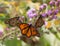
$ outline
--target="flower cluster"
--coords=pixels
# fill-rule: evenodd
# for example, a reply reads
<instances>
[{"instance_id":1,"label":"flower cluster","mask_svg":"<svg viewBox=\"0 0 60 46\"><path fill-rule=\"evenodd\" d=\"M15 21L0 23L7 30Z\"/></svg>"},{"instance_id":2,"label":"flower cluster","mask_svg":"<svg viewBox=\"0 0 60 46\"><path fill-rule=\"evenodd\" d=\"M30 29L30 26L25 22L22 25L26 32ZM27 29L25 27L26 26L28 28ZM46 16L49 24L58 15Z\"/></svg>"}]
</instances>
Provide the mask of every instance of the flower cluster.
<instances>
[{"instance_id":1,"label":"flower cluster","mask_svg":"<svg viewBox=\"0 0 60 46\"><path fill-rule=\"evenodd\" d=\"M34 18L32 17L37 16L37 13L35 9L33 8L32 8L28 10L27 14L29 18Z\"/></svg>"},{"instance_id":2,"label":"flower cluster","mask_svg":"<svg viewBox=\"0 0 60 46\"><path fill-rule=\"evenodd\" d=\"M54 1L56 0L51 0L49 3L49 4L44 3L39 6L39 11L43 17L43 18L47 19L48 17L48 21L49 20L57 19L57 15L60 11L60 0ZM28 10L27 13L28 17L31 18L36 17L34 16L40 15L36 13L38 12L33 8L32 8ZM50 9L48 9L48 4L50 7ZM46 10L47 8L47 12ZM50 23L51 22L49 22L49 23ZM49 24L48 23L48 25L49 25ZM47 27L48 27L48 26L47 25Z\"/></svg>"},{"instance_id":3,"label":"flower cluster","mask_svg":"<svg viewBox=\"0 0 60 46\"><path fill-rule=\"evenodd\" d=\"M39 10L41 11L47 7L47 4L45 3L43 4L39 7Z\"/></svg>"},{"instance_id":4,"label":"flower cluster","mask_svg":"<svg viewBox=\"0 0 60 46\"><path fill-rule=\"evenodd\" d=\"M54 1L56 0L52 0L49 2L50 6L59 6L60 4L60 0Z\"/></svg>"}]
</instances>

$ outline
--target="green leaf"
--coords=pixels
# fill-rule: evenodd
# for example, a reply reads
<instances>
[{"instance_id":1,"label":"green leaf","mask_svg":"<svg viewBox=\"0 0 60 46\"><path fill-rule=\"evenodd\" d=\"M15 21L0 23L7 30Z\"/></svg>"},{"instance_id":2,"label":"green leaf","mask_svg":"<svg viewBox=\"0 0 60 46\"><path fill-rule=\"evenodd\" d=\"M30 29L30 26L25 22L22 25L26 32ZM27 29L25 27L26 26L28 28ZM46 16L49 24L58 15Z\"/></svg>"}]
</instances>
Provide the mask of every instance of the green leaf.
<instances>
[{"instance_id":1,"label":"green leaf","mask_svg":"<svg viewBox=\"0 0 60 46\"><path fill-rule=\"evenodd\" d=\"M49 31L54 34L56 38L60 40L60 38L58 34L58 32L57 32L52 29Z\"/></svg>"},{"instance_id":2,"label":"green leaf","mask_svg":"<svg viewBox=\"0 0 60 46\"><path fill-rule=\"evenodd\" d=\"M6 39L4 42L6 46L22 46L21 41L23 40L17 40L16 36L15 38L10 40Z\"/></svg>"},{"instance_id":3,"label":"green leaf","mask_svg":"<svg viewBox=\"0 0 60 46\"><path fill-rule=\"evenodd\" d=\"M49 42L46 38L45 39L43 35L40 39L40 46L51 46Z\"/></svg>"},{"instance_id":4,"label":"green leaf","mask_svg":"<svg viewBox=\"0 0 60 46\"><path fill-rule=\"evenodd\" d=\"M17 39L15 38L11 40L6 40L5 43L6 46L17 46Z\"/></svg>"},{"instance_id":5,"label":"green leaf","mask_svg":"<svg viewBox=\"0 0 60 46\"><path fill-rule=\"evenodd\" d=\"M4 14L0 13L0 21L4 21L5 19L9 18L9 15L8 14Z\"/></svg>"},{"instance_id":6,"label":"green leaf","mask_svg":"<svg viewBox=\"0 0 60 46\"><path fill-rule=\"evenodd\" d=\"M22 46L22 40L18 40L17 42L17 46Z\"/></svg>"}]
</instances>

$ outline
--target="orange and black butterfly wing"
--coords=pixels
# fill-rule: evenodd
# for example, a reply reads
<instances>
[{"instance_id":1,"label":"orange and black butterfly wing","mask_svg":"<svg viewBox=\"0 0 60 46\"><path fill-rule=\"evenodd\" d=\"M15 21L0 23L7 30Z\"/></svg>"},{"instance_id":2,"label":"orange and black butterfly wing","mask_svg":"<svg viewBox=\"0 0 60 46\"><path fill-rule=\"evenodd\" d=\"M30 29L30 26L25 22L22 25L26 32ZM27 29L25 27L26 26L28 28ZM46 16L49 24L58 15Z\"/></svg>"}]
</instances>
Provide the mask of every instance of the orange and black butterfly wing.
<instances>
[{"instance_id":1,"label":"orange and black butterfly wing","mask_svg":"<svg viewBox=\"0 0 60 46\"><path fill-rule=\"evenodd\" d=\"M36 28L32 26L30 27L32 36L34 36L38 34L38 32Z\"/></svg>"},{"instance_id":2,"label":"orange and black butterfly wing","mask_svg":"<svg viewBox=\"0 0 60 46\"><path fill-rule=\"evenodd\" d=\"M36 36L38 33L36 29L36 28L31 25L30 27L29 25L26 35L28 38L32 36Z\"/></svg>"},{"instance_id":3,"label":"orange and black butterfly wing","mask_svg":"<svg viewBox=\"0 0 60 46\"><path fill-rule=\"evenodd\" d=\"M29 28L29 24L23 23L19 25L19 27L21 31L22 34L25 35L26 35L27 32Z\"/></svg>"},{"instance_id":4,"label":"orange and black butterfly wing","mask_svg":"<svg viewBox=\"0 0 60 46\"><path fill-rule=\"evenodd\" d=\"M42 15L40 15L35 24L36 27L41 27L44 23L44 19L43 21Z\"/></svg>"},{"instance_id":5,"label":"orange and black butterfly wing","mask_svg":"<svg viewBox=\"0 0 60 46\"><path fill-rule=\"evenodd\" d=\"M21 23L23 24L19 24L21 25L19 26L21 30L21 33L29 38L30 37L32 36L31 31L30 25L25 23Z\"/></svg>"},{"instance_id":6,"label":"orange and black butterfly wing","mask_svg":"<svg viewBox=\"0 0 60 46\"><path fill-rule=\"evenodd\" d=\"M32 36L32 33L30 28L28 28L26 35L28 38Z\"/></svg>"},{"instance_id":7,"label":"orange and black butterfly wing","mask_svg":"<svg viewBox=\"0 0 60 46\"><path fill-rule=\"evenodd\" d=\"M37 29L33 26L31 26L33 25L29 26L29 28L26 34L27 37L36 36L38 35L38 33Z\"/></svg>"},{"instance_id":8,"label":"orange and black butterfly wing","mask_svg":"<svg viewBox=\"0 0 60 46\"><path fill-rule=\"evenodd\" d=\"M39 33L38 32L34 26L24 23L23 23L19 25L20 30L21 28L21 33L29 38L29 37L34 36L35 36Z\"/></svg>"}]
</instances>

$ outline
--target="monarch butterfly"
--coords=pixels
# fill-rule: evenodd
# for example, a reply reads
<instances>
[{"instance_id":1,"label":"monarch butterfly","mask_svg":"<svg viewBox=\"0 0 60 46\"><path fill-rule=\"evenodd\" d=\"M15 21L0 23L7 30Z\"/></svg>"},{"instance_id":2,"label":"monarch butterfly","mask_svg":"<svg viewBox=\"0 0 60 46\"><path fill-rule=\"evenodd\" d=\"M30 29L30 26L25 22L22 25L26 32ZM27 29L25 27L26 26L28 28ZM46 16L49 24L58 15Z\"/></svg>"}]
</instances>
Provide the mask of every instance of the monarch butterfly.
<instances>
[{"instance_id":1,"label":"monarch butterfly","mask_svg":"<svg viewBox=\"0 0 60 46\"><path fill-rule=\"evenodd\" d=\"M44 22L41 15L40 16L37 20L34 26L31 24L26 23L22 23L21 20L18 26L20 28L22 35L24 35L28 37L29 39L29 37L39 35L38 30L37 32L37 28L42 26L44 23ZM9 25L16 26L18 23L14 23L18 21L19 23L18 19L20 17L17 17L9 19L7 23L9 23ZM14 20L14 21L13 22L13 20Z\"/></svg>"},{"instance_id":2,"label":"monarch butterfly","mask_svg":"<svg viewBox=\"0 0 60 46\"><path fill-rule=\"evenodd\" d=\"M21 30L21 32L22 34L27 36L28 37L37 35L38 33L37 29L33 26L32 25L32 24L23 23L19 25L19 27Z\"/></svg>"},{"instance_id":3,"label":"monarch butterfly","mask_svg":"<svg viewBox=\"0 0 60 46\"><path fill-rule=\"evenodd\" d=\"M5 20L5 23L10 25L11 26L15 26L19 23L21 23L21 20L20 22L19 17L16 17L12 18Z\"/></svg>"},{"instance_id":4,"label":"monarch butterfly","mask_svg":"<svg viewBox=\"0 0 60 46\"><path fill-rule=\"evenodd\" d=\"M36 22L34 26L32 24L22 23L19 25L19 27L21 30L21 32L22 34L27 36L28 37L39 35L38 30L37 32L37 28L42 26L44 23L44 21L41 15L40 15Z\"/></svg>"},{"instance_id":5,"label":"monarch butterfly","mask_svg":"<svg viewBox=\"0 0 60 46\"><path fill-rule=\"evenodd\" d=\"M41 27L44 23L44 19L43 21L42 15L40 15L35 24L35 25L36 28Z\"/></svg>"}]
</instances>

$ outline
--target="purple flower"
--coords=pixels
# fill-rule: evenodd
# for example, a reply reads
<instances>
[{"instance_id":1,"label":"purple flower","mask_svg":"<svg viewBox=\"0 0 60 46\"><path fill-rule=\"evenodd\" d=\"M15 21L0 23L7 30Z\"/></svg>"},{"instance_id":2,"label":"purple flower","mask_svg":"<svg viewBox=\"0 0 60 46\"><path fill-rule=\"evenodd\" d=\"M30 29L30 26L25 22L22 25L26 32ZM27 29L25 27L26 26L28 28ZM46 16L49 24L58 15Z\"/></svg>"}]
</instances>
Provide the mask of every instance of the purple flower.
<instances>
[{"instance_id":1,"label":"purple flower","mask_svg":"<svg viewBox=\"0 0 60 46\"><path fill-rule=\"evenodd\" d=\"M60 0L56 0L59 2L60 2Z\"/></svg>"},{"instance_id":2,"label":"purple flower","mask_svg":"<svg viewBox=\"0 0 60 46\"><path fill-rule=\"evenodd\" d=\"M50 6L55 6L55 1L53 0L49 2Z\"/></svg>"},{"instance_id":3,"label":"purple flower","mask_svg":"<svg viewBox=\"0 0 60 46\"><path fill-rule=\"evenodd\" d=\"M52 19L56 19L57 17L58 16L54 15L53 14Z\"/></svg>"},{"instance_id":4,"label":"purple flower","mask_svg":"<svg viewBox=\"0 0 60 46\"><path fill-rule=\"evenodd\" d=\"M0 31L0 35L4 32Z\"/></svg>"},{"instance_id":5,"label":"purple flower","mask_svg":"<svg viewBox=\"0 0 60 46\"><path fill-rule=\"evenodd\" d=\"M55 2L55 5L58 6L59 6L58 2Z\"/></svg>"},{"instance_id":6,"label":"purple flower","mask_svg":"<svg viewBox=\"0 0 60 46\"><path fill-rule=\"evenodd\" d=\"M47 4L45 3L43 5L45 9L47 6Z\"/></svg>"},{"instance_id":7,"label":"purple flower","mask_svg":"<svg viewBox=\"0 0 60 46\"><path fill-rule=\"evenodd\" d=\"M27 11L27 14L29 18L34 18L32 17L37 16L36 10L33 8L31 8L31 9Z\"/></svg>"},{"instance_id":8,"label":"purple flower","mask_svg":"<svg viewBox=\"0 0 60 46\"><path fill-rule=\"evenodd\" d=\"M45 27L48 23L46 20L44 23Z\"/></svg>"},{"instance_id":9,"label":"purple flower","mask_svg":"<svg viewBox=\"0 0 60 46\"><path fill-rule=\"evenodd\" d=\"M43 13L42 16L45 17L48 15L45 13Z\"/></svg>"},{"instance_id":10,"label":"purple flower","mask_svg":"<svg viewBox=\"0 0 60 46\"><path fill-rule=\"evenodd\" d=\"M9 29L7 26L6 30L8 31Z\"/></svg>"},{"instance_id":11,"label":"purple flower","mask_svg":"<svg viewBox=\"0 0 60 46\"><path fill-rule=\"evenodd\" d=\"M42 10L47 7L47 4L43 3L45 4L43 4L38 8L41 10Z\"/></svg>"},{"instance_id":12,"label":"purple flower","mask_svg":"<svg viewBox=\"0 0 60 46\"><path fill-rule=\"evenodd\" d=\"M57 9L55 10L48 10L47 14L50 15L55 15L60 11Z\"/></svg>"},{"instance_id":13,"label":"purple flower","mask_svg":"<svg viewBox=\"0 0 60 46\"><path fill-rule=\"evenodd\" d=\"M42 5L38 8L41 10L45 9L44 8L44 6Z\"/></svg>"},{"instance_id":14,"label":"purple flower","mask_svg":"<svg viewBox=\"0 0 60 46\"><path fill-rule=\"evenodd\" d=\"M3 31L0 31L0 38L3 34Z\"/></svg>"},{"instance_id":15,"label":"purple flower","mask_svg":"<svg viewBox=\"0 0 60 46\"><path fill-rule=\"evenodd\" d=\"M57 1L56 3L55 1L55 5L58 7L60 5L60 1Z\"/></svg>"},{"instance_id":16,"label":"purple flower","mask_svg":"<svg viewBox=\"0 0 60 46\"><path fill-rule=\"evenodd\" d=\"M57 14L59 10L57 8L54 12L54 16L55 15Z\"/></svg>"},{"instance_id":17,"label":"purple flower","mask_svg":"<svg viewBox=\"0 0 60 46\"><path fill-rule=\"evenodd\" d=\"M50 15L52 14L52 10L48 10L47 14Z\"/></svg>"}]
</instances>

